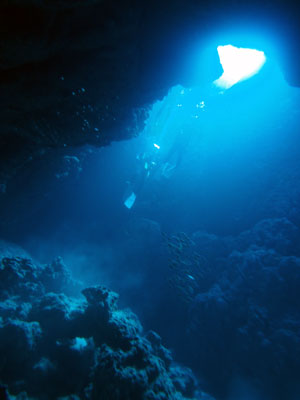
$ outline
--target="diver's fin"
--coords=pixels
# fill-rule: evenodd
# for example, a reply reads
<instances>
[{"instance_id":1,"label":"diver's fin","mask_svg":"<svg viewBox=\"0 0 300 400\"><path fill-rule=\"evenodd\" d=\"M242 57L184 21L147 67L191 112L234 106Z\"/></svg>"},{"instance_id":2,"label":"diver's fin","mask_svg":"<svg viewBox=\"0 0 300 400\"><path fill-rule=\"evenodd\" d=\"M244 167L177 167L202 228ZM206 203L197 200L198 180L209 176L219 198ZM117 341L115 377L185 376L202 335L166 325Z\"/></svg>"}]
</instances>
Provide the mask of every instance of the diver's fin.
<instances>
[{"instance_id":1,"label":"diver's fin","mask_svg":"<svg viewBox=\"0 0 300 400\"><path fill-rule=\"evenodd\" d=\"M124 202L124 205L129 209L131 209L135 202L136 198L136 195L133 191L126 199Z\"/></svg>"}]
</instances>

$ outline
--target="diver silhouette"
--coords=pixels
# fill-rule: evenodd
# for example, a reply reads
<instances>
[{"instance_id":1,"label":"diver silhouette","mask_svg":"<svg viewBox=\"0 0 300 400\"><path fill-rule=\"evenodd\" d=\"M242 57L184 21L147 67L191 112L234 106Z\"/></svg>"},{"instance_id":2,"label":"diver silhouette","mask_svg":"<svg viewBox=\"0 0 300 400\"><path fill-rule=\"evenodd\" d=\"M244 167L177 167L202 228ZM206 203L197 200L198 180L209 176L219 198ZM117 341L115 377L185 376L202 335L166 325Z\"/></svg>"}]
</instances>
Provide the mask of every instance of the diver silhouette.
<instances>
[{"instance_id":1,"label":"diver silhouette","mask_svg":"<svg viewBox=\"0 0 300 400\"><path fill-rule=\"evenodd\" d=\"M153 145L154 150L150 151L140 152L136 157L137 165L133 176L131 180L127 182L127 187L125 195L124 205L129 209L134 205L136 198L142 191L144 187L147 180L153 175L159 164L158 153L159 146L156 147Z\"/></svg>"},{"instance_id":2,"label":"diver silhouette","mask_svg":"<svg viewBox=\"0 0 300 400\"><path fill-rule=\"evenodd\" d=\"M167 99L161 106L145 134L146 138L145 150L136 156L137 166L133 177L128 184L124 202L125 206L130 209L135 202L137 195L140 195L146 183L150 179L158 181L171 178L182 163L185 158L191 143L199 132L199 125L200 115L204 110L204 101L199 101L199 92L195 90L178 87L173 89L173 93L171 93L171 100Z\"/></svg>"}]
</instances>

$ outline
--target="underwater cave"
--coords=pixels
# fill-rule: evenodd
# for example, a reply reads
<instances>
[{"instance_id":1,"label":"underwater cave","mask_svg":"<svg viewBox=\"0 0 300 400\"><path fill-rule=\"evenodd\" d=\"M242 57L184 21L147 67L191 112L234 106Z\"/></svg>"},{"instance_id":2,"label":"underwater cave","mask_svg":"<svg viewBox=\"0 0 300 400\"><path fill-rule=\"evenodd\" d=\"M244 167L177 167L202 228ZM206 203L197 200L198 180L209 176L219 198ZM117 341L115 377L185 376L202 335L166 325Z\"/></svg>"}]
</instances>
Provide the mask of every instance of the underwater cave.
<instances>
[{"instance_id":1,"label":"underwater cave","mask_svg":"<svg viewBox=\"0 0 300 400\"><path fill-rule=\"evenodd\" d=\"M0 132L0 400L300 400L300 77L300 9L292 0L204 2L197 0L178 1L94 0L76 1L14 0L0 3L0 85L1 89Z\"/></svg>"}]
</instances>

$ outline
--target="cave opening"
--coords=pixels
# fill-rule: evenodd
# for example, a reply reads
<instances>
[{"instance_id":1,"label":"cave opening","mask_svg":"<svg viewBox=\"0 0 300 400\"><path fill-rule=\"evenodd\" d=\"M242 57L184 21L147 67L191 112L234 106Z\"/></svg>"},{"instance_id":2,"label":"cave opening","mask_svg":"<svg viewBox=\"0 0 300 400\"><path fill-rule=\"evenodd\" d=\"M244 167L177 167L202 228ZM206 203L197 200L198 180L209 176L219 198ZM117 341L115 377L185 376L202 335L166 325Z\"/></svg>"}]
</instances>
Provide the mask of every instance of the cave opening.
<instances>
[{"instance_id":1,"label":"cave opening","mask_svg":"<svg viewBox=\"0 0 300 400\"><path fill-rule=\"evenodd\" d=\"M74 374L83 353L85 364L91 367L95 349L98 361L113 352L103 346L100 352L96 342L106 341L112 348L120 346L120 354L130 353L126 359L133 371L144 365L139 356L146 349L130 354L131 342L126 340L140 330L132 314L123 314L115 309L116 295L103 288L94 289L98 283L120 293L120 305L133 309L147 331L155 329L180 362L193 369L204 390L219 399L231 400L246 393L257 399L264 393L278 400L292 388L291 400L298 389L295 374L299 365L290 352L299 331L299 233L300 227L299 192L299 89L290 87L268 52L262 47L226 41L218 49L224 74L212 77L212 72L220 71L220 64L202 65L201 71L211 71L206 77L193 75L192 85L173 85L164 97L133 112L135 121L146 115L143 129L136 133L130 128L129 140L117 141L98 149L90 145L77 148L65 145L58 150L40 148L34 160L26 160L8 187L8 195L1 198L1 217L2 238L20 246L0 242L3 259L0 271L23 271L12 276L17 280L28 274L34 277L37 272L27 260L31 257L38 266L45 265L42 281L20 287L34 305L21 305L19 318L25 315L37 337L42 334L34 324L38 318L56 338L41 359L36 358L31 368L42 376L54 376L57 360L51 361L52 353L74 362ZM79 95L84 117L81 135L105 135L95 123L101 112L103 128L119 115L109 101L93 121L88 119L86 109L93 113L86 89L82 87L71 92L73 103ZM69 285L70 276L64 271L63 259L79 288L93 286L82 291L89 305L81 317L83 306L64 298L68 293L56 288L61 284ZM60 326L63 307L68 320L74 307L76 316L75 335L61 339L64 334L47 325L52 317ZM169 353L158 346L159 340L152 331L150 336L167 367ZM37 306L33 298L40 285L48 285L46 295L42 286ZM193 392L197 399L208 399L199 388ZM246 61L240 62L246 51L258 57L254 62L246 55ZM233 73L230 69L233 59L226 60L226 50L234 54ZM88 335L92 325L97 327L93 337ZM279 364L276 372L268 367L274 362ZM15 150L13 141L6 141L10 150ZM60 75L60 84L65 85L65 75ZM114 47L105 47L106 56ZM183 383L178 377L177 385L182 389ZM114 326L105 331L108 321ZM246 73L237 68L246 66ZM17 313L13 303L11 313ZM95 376L102 379L103 371ZM98 316L99 303L103 309ZM108 28L119 22L117 18Z\"/></svg>"}]
</instances>

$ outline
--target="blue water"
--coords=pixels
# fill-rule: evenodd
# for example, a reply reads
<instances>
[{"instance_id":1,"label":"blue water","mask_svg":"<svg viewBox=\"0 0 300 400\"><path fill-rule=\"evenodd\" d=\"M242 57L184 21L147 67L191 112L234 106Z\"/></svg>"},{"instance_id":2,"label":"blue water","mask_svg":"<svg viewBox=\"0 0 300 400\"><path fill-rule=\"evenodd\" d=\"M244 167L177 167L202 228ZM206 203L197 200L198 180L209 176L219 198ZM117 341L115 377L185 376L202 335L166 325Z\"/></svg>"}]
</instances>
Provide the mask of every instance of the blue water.
<instances>
[{"instance_id":1,"label":"blue water","mask_svg":"<svg viewBox=\"0 0 300 400\"><path fill-rule=\"evenodd\" d=\"M87 285L99 282L120 293L120 302L137 313L145 328L159 332L167 346L173 349L179 360L192 367L206 389L218 398L234 399L280 399L295 400L299 398L297 379L299 372L299 340L300 319L298 291L300 287L300 180L299 151L300 89L289 87L278 70L266 67L260 74L223 92L210 85L188 88L178 86L171 88L168 95L149 107L149 116L143 132L136 138L112 144L106 148L71 150L81 161L82 171L70 173L66 178L58 179L53 175L44 184L48 195L31 199L32 211L21 217L18 232L10 233L10 238L22 245L37 261L46 262L57 255L61 255L75 277ZM130 210L123 203L133 190L137 197Z\"/></svg>"}]
</instances>

